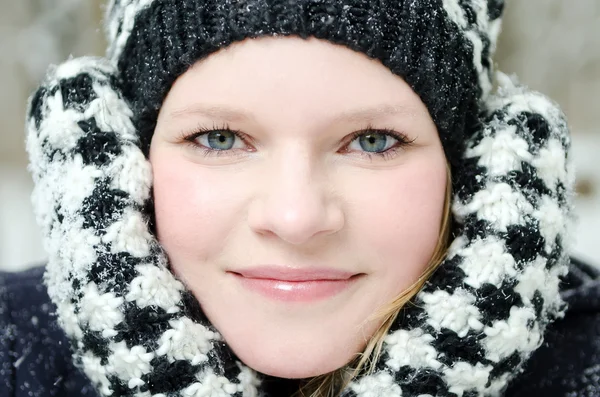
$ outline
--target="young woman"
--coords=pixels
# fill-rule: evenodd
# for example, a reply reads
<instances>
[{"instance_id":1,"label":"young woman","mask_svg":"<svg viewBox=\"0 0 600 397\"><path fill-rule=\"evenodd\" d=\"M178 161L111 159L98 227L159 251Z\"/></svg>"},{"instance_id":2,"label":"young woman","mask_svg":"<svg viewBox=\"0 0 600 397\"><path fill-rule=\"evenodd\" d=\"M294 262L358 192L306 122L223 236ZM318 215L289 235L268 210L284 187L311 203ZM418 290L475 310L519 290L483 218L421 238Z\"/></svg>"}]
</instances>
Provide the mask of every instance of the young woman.
<instances>
[{"instance_id":1,"label":"young woman","mask_svg":"<svg viewBox=\"0 0 600 397\"><path fill-rule=\"evenodd\" d=\"M4 277L0 385L7 396L387 396L462 396L575 395L600 391L581 376L593 377L598 344L581 342L586 329L596 333L600 322L590 296L598 299L598 274L583 264L573 263L568 284L561 284L569 269L567 229L573 178L568 161L569 134L562 114L549 100L492 71L491 61L503 6L501 1L217 1L112 1L107 12L108 59L78 58L53 69L30 103L27 146L36 187L33 200L49 255L43 287L39 271ZM545 334L550 345L541 348Z\"/></svg>"}]
</instances>

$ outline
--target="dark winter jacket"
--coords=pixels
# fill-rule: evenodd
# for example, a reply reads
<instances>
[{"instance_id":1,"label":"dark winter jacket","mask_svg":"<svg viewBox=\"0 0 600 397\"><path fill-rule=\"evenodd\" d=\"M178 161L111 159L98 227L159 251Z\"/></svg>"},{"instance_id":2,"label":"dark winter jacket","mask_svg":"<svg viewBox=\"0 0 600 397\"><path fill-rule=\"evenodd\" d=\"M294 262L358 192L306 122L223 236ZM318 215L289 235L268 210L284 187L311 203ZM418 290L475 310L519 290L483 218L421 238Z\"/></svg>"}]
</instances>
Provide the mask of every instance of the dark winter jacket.
<instances>
[{"instance_id":1,"label":"dark winter jacket","mask_svg":"<svg viewBox=\"0 0 600 397\"><path fill-rule=\"evenodd\" d=\"M54 306L50 301L42 281L43 267L19 273L0 273L0 397L44 397L49 396L70 397L97 396L89 380L72 363L67 338L57 324L54 314ZM587 397L600 396L600 271L573 259L570 273L563 285L562 294L569 306L566 316L551 326L546 335L544 344L529 361L524 371L508 389L505 396L514 397L556 396L575 397ZM272 397L287 396L283 385L272 382Z\"/></svg>"}]
</instances>

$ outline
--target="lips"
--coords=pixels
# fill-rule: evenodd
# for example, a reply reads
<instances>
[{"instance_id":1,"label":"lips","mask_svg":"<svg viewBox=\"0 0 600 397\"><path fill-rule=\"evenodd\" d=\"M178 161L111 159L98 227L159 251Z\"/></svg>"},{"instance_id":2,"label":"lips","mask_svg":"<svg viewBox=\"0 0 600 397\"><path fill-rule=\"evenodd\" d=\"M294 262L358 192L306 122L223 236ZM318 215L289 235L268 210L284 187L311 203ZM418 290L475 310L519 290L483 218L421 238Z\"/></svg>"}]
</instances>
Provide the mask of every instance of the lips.
<instances>
[{"instance_id":1,"label":"lips","mask_svg":"<svg viewBox=\"0 0 600 397\"><path fill-rule=\"evenodd\" d=\"M361 274L326 268L294 268L278 266L258 266L229 272L240 282L242 286L253 292L258 293L270 299L288 302L308 302L330 298L346 290L357 281Z\"/></svg>"}]
</instances>

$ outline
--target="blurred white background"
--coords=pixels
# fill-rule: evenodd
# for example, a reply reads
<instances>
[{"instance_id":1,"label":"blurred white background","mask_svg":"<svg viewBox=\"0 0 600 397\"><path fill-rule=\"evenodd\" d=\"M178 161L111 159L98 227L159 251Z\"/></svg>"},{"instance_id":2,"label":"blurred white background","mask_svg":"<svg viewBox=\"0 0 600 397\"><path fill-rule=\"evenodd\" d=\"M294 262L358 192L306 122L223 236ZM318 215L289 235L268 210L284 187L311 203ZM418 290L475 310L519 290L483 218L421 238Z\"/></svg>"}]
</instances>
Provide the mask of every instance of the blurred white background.
<instances>
[{"instance_id":1,"label":"blurred white background","mask_svg":"<svg viewBox=\"0 0 600 397\"><path fill-rule=\"evenodd\" d=\"M600 0L508 0L503 32L500 38L497 61L503 71L517 74L523 83L550 96L561 105L569 119L573 135L573 154L578 171L577 223L574 239L574 255L600 266L600 113ZM0 0L0 100L0 269L17 270L43 263L45 258L29 200L32 183L26 168L27 162L24 147L24 119L27 98L43 76L48 64L61 62L71 56L102 55L104 43L100 22L103 12L100 0Z\"/></svg>"}]
</instances>

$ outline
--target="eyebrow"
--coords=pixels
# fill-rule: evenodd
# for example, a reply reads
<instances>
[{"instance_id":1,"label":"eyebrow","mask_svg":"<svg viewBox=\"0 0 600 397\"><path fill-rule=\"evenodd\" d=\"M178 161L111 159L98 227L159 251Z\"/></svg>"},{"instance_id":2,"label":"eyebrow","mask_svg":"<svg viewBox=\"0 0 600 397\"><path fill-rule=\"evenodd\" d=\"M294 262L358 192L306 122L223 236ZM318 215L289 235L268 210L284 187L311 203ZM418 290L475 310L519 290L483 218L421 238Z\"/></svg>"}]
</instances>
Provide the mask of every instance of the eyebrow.
<instances>
[{"instance_id":1,"label":"eyebrow","mask_svg":"<svg viewBox=\"0 0 600 397\"><path fill-rule=\"evenodd\" d=\"M370 121L384 116L403 115L413 117L417 114L414 108L405 106L385 104L373 107L366 107L342 112L333 118L333 122L339 122L346 121L355 122Z\"/></svg>"},{"instance_id":2,"label":"eyebrow","mask_svg":"<svg viewBox=\"0 0 600 397\"><path fill-rule=\"evenodd\" d=\"M242 110L220 105L207 106L201 105L196 105L194 106L181 108L172 112L171 116L176 118L196 114L202 115L211 118L215 118L227 121L245 121L253 118L249 114Z\"/></svg>"},{"instance_id":3,"label":"eyebrow","mask_svg":"<svg viewBox=\"0 0 600 397\"><path fill-rule=\"evenodd\" d=\"M408 106L384 104L379 106L359 108L342 112L336 115L332 118L332 122L359 122L370 121L381 117L401 114L406 116L415 117L416 113L416 109ZM254 119L252 115L242 109L221 105L214 105L210 106L200 105L196 105L177 109L171 113L171 117L182 117L195 114L201 115L210 118L214 118L231 122L237 122L246 121Z\"/></svg>"}]
</instances>

